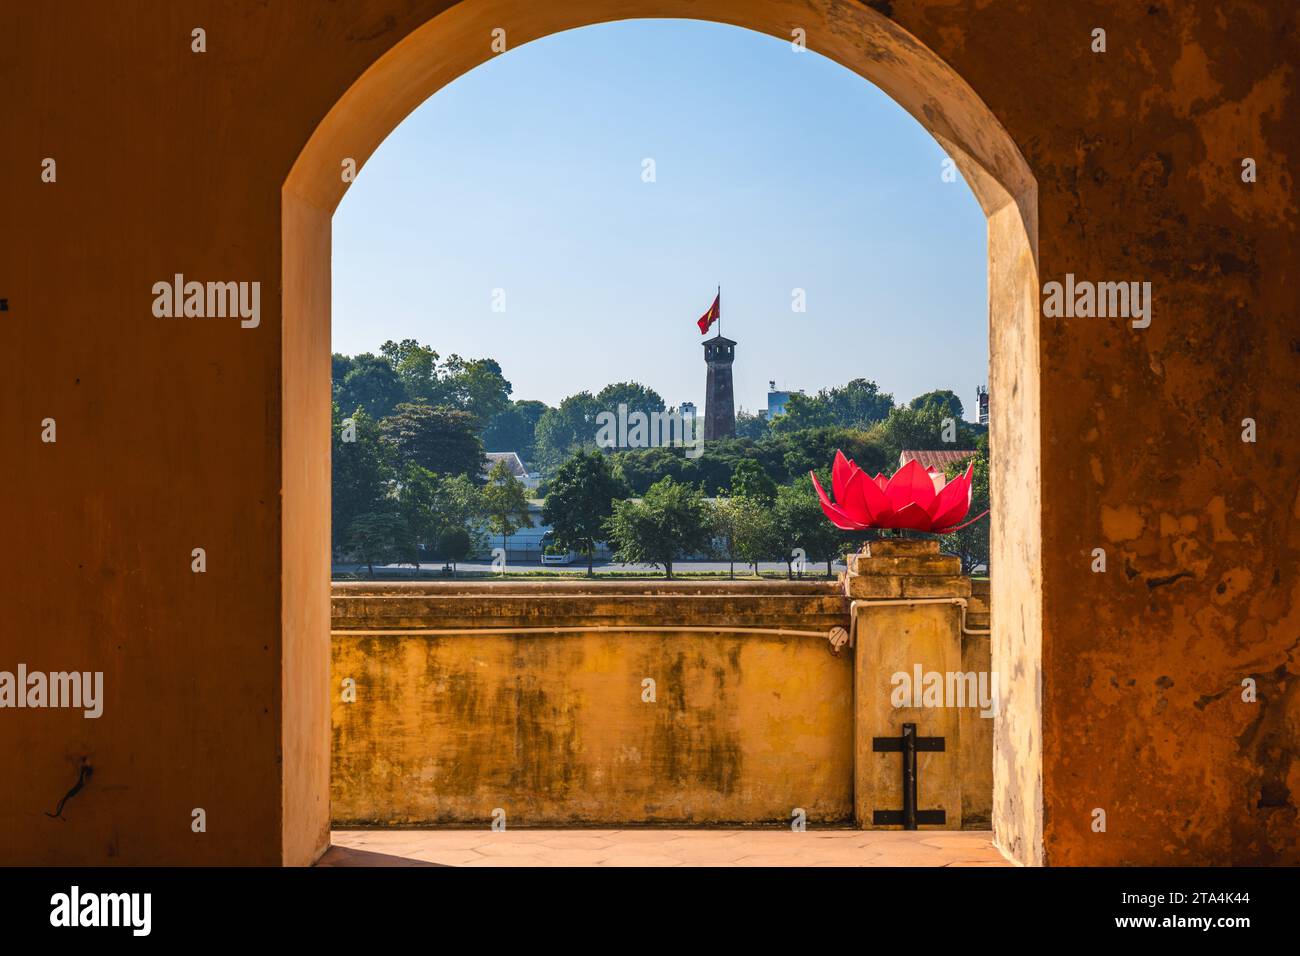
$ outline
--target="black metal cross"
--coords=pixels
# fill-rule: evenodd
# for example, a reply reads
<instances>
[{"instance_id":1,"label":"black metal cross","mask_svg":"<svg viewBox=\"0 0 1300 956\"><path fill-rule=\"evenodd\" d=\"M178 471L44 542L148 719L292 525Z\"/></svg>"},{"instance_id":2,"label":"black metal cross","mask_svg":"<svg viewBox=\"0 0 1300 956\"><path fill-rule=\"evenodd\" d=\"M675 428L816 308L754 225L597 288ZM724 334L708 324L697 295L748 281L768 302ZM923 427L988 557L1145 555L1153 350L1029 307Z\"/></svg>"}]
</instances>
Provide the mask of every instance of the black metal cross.
<instances>
[{"instance_id":1,"label":"black metal cross","mask_svg":"<svg viewBox=\"0 0 1300 956\"><path fill-rule=\"evenodd\" d=\"M947 813L943 810L917 810L917 751L943 752L945 748L945 737L917 737L915 723L904 723L902 736L897 738L881 737L873 738L873 752L902 752L902 782L903 810L873 810L873 825L902 825L905 830L917 830L918 825L945 825Z\"/></svg>"}]
</instances>

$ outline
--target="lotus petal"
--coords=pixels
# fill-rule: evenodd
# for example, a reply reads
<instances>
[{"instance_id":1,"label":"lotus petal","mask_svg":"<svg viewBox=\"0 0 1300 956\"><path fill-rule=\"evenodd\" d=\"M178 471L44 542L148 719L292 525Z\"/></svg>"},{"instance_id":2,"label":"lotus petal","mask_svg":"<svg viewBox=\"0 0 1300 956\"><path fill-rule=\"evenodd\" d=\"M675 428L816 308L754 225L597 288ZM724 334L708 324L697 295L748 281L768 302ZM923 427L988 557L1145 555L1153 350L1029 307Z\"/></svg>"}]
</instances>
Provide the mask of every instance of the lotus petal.
<instances>
[{"instance_id":1,"label":"lotus petal","mask_svg":"<svg viewBox=\"0 0 1300 956\"><path fill-rule=\"evenodd\" d=\"M862 472L862 480L855 486L855 490L862 496L866 510L870 514L873 527L891 527L888 523L893 517L894 509L888 497L877 481L868 477Z\"/></svg>"},{"instance_id":2,"label":"lotus petal","mask_svg":"<svg viewBox=\"0 0 1300 956\"><path fill-rule=\"evenodd\" d=\"M968 514L973 498L973 461L964 473L949 481L940 469L922 466L914 459L905 464L888 480L881 473L871 477L838 450L832 469L832 487L835 497L833 502L821 485L815 471L809 474L824 514L836 527L846 530L863 530L873 528L892 528L942 534L967 526L957 524Z\"/></svg>"},{"instance_id":3,"label":"lotus petal","mask_svg":"<svg viewBox=\"0 0 1300 956\"><path fill-rule=\"evenodd\" d=\"M851 475L857 470L842 453L842 451L837 450L832 469L832 490L836 502L843 502L847 483Z\"/></svg>"},{"instance_id":4,"label":"lotus petal","mask_svg":"<svg viewBox=\"0 0 1300 956\"><path fill-rule=\"evenodd\" d=\"M908 504L902 508L891 518L891 527L922 531L930 531L932 527L932 522L929 512L917 503L913 502Z\"/></svg>"},{"instance_id":5,"label":"lotus petal","mask_svg":"<svg viewBox=\"0 0 1300 956\"><path fill-rule=\"evenodd\" d=\"M866 527L851 520L832 504L825 502L821 502L823 512L833 525L842 530L857 531L862 530L866 530Z\"/></svg>"},{"instance_id":6,"label":"lotus petal","mask_svg":"<svg viewBox=\"0 0 1300 956\"><path fill-rule=\"evenodd\" d=\"M873 485L869 477L859 470L852 473L845 485L842 497L837 495L836 505L852 520L858 522L864 527L871 527L874 522L874 511L870 506L870 502L865 496L865 487Z\"/></svg>"},{"instance_id":7,"label":"lotus petal","mask_svg":"<svg viewBox=\"0 0 1300 956\"><path fill-rule=\"evenodd\" d=\"M973 463L971 463L964 474L951 481L939 495L930 510L933 517L933 523L936 528L944 528L957 524L969 510L973 495Z\"/></svg>"},{"instance_id":8,"label":"lotus petal","mask_svg":"<svg viewBox=\"0 0 1300 956\"><path fill-rule=\"evenodd\" d=\"M894 511L900 513L909 504L915 503L928 515L935 498L935 487L927 472L915 459L911 459L890 479L885 491Z\"/></svg>"},{"instance_id":9,"label":"lotus petal","mask_svg":"<svg viewBox=\"0 0 1300 956\"><path fill-rule=\"evenodd\" d=\"M946 534L955 532L971 525L988 515L991 512L987 509L975 517L961 524L935 530L936 534Z\"/></svg>"},{"instance_id":10,"label":"lotus petal","mask_svg":"<svg viewBox=\"0 0 1300 956\"><path fill-rule=\"evenodd\" d=\"M867 526L856 522L841 509L830 501L814 473L810 471L810 476L815 490L818 496L824 514L835 526L845 530L864 530Z\"/></svg>"}]
</instances>

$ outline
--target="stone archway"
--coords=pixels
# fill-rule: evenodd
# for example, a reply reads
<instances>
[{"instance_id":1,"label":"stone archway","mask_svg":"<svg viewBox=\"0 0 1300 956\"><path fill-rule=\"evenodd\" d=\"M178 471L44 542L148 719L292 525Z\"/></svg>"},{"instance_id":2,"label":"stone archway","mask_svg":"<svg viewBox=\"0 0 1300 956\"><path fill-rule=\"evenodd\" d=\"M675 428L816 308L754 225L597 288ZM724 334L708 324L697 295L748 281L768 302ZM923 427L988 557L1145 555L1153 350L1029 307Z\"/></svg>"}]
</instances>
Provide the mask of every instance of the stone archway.
<instances>
[{"instance_id":1,"label":"stone archway","mask_svg":"<svg viewBox=\"0 0 1300 956\"><path fill-rule=\"evenodd\" d=\"M329 828L329 534L322 516L329 513L330 250L332 213L348 186L341 171L349 160L359 169L383 139L420 103L457 77L495 55L494 38L509 48L563 30L619 19L675 17L728 23L786 39L802 35L808 45L884 90L929 130L958 165L988 217L990 336L991 443L994 463L992 549L999 570L994 582L993 667L1001 674L1004 699L996 726L994 824L997 841L1017 862L1042 863L1040 416L1037 253L1037 185L1018 147L972 88L942 60L890 19L868 8L822 0L583 0L552 9L532 4L463 0L414 30L376 59L326 113L297 157L282 189L282 629L282 862L308 864L326 848Z\"/></svg>"}]
</instances>

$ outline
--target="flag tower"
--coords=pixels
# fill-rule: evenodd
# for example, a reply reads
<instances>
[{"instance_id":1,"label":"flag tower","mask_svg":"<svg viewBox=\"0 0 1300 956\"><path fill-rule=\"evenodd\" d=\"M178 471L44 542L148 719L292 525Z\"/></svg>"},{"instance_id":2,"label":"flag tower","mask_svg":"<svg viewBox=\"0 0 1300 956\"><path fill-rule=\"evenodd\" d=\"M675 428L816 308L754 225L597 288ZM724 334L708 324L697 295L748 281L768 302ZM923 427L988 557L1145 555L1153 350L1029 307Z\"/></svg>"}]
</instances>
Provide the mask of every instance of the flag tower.
<instances>
[{"instance_id":1,"label":"flag tower","mask_svg":"<svg viewBox=\"0 0 1300 956\"><path fill-rule=\"evenodd\" d=\"M718 335L703 342L707 372L703 440L708 441L719 438L735 437L734 391L733 387L732 368L737 342L721 336L720 285L712 307L696 322L702 334L706 334L715 320L718 324Z\"/></svg>"}]
</instances>

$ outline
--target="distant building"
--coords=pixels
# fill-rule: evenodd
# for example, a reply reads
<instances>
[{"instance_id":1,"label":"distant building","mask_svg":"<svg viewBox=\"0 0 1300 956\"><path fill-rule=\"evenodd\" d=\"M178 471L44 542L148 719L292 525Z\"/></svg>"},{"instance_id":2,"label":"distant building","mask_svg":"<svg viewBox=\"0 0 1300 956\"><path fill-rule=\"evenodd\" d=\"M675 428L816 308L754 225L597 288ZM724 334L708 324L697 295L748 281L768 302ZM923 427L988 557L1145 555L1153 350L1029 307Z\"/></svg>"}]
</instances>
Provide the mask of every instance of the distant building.
<instances>
[{"instance_id":1,"label":"distant building","mask_svg":"<svg viewBox=\"0 0 1300 956\"><path fill-rule=\"evenodd\" d=\"M986 426L989 424L989 396L987 388L983 386L977 386L977 392L978 424Z\"/></svg>"},{"instance_id":2,"label":"distant building","mask_svg":"<svg viewBox=\"0 0 1300 956\"><path fill-rule=\"evenodd\" d=\"M487 551L475 557L483 560L491 560L494 550L505 548L508 543L505 560L509 563L533 563L540 562L543 536L552 529L542 521L543 500L528 498L528 513L533 524L532 528L520 528L506 540L503 536L490 533L485 523L480 529L485 539Z\"/></svg>"},{"instance_id":3,"label":"distant building","mask_svg":"<svg viewBox=\"0 0 1300 956\"><path fill-rule=\"evenodd\" d=\"M796 394L805 394L802 389L791 391L777 390L775 381L770 379L767 397L767 405L766 418L770 420L785 413L785 407L791 395Z\"/></svg>"},{"instance_id":4,"label":"distant building","mask_svg":"<svg viewBox=\"0 0 1300 956\"><path fill-rule=\"evenodd\" d=\"M684 418L688 417L693 419L698 416L697 406L692 402L686 401L681 403L679 407L680 413Z\"/></svg>"},{"instance_id":5,"label":"distant building","mask_svg":"<svg viewBox=\"0 0 1300 956\"><path fill-rule=\"evenodd\" d=\"M492 534L485 524L479 528L484 537L486 550L474 557L483 561L490 561L496 549L506 549L506 561L510 564L540 564L542 553L545 546L551 543L548 537L554 529L543 521L544 500L530 497L528 501L528 511L533 527L519 529L506 540L502 535ZM597 560L609 560L613 554L607 542L598 542L593 550L593 557Z\"/></svg>"},{"instance_id":6,"label":"distant building","mask_svg":"<svg viewBox=\"0 0 1300 956\"><path fill-rule=\"evenodd\" d=\"M517 452L486 452L485 456L487 460L483 473L484 478L498 462L504 462L512 475L523 483L527 489L535 489L540 483L540 474L536 472L529 472Z\"/></svg>"},{"instance_id":7,"label":"distant building","mask_svg":"<svg viewBox=\"0 0 1300 956\"><path fill-rule=\"evenodd\" d=\"M899 463L900 468L911 460L916 460L924 468L935 468L942 472L946 472L947 468L953 465L962 465L979 453L975 450L904 450L900 452Z\"/></svg>"}]
</instances>

